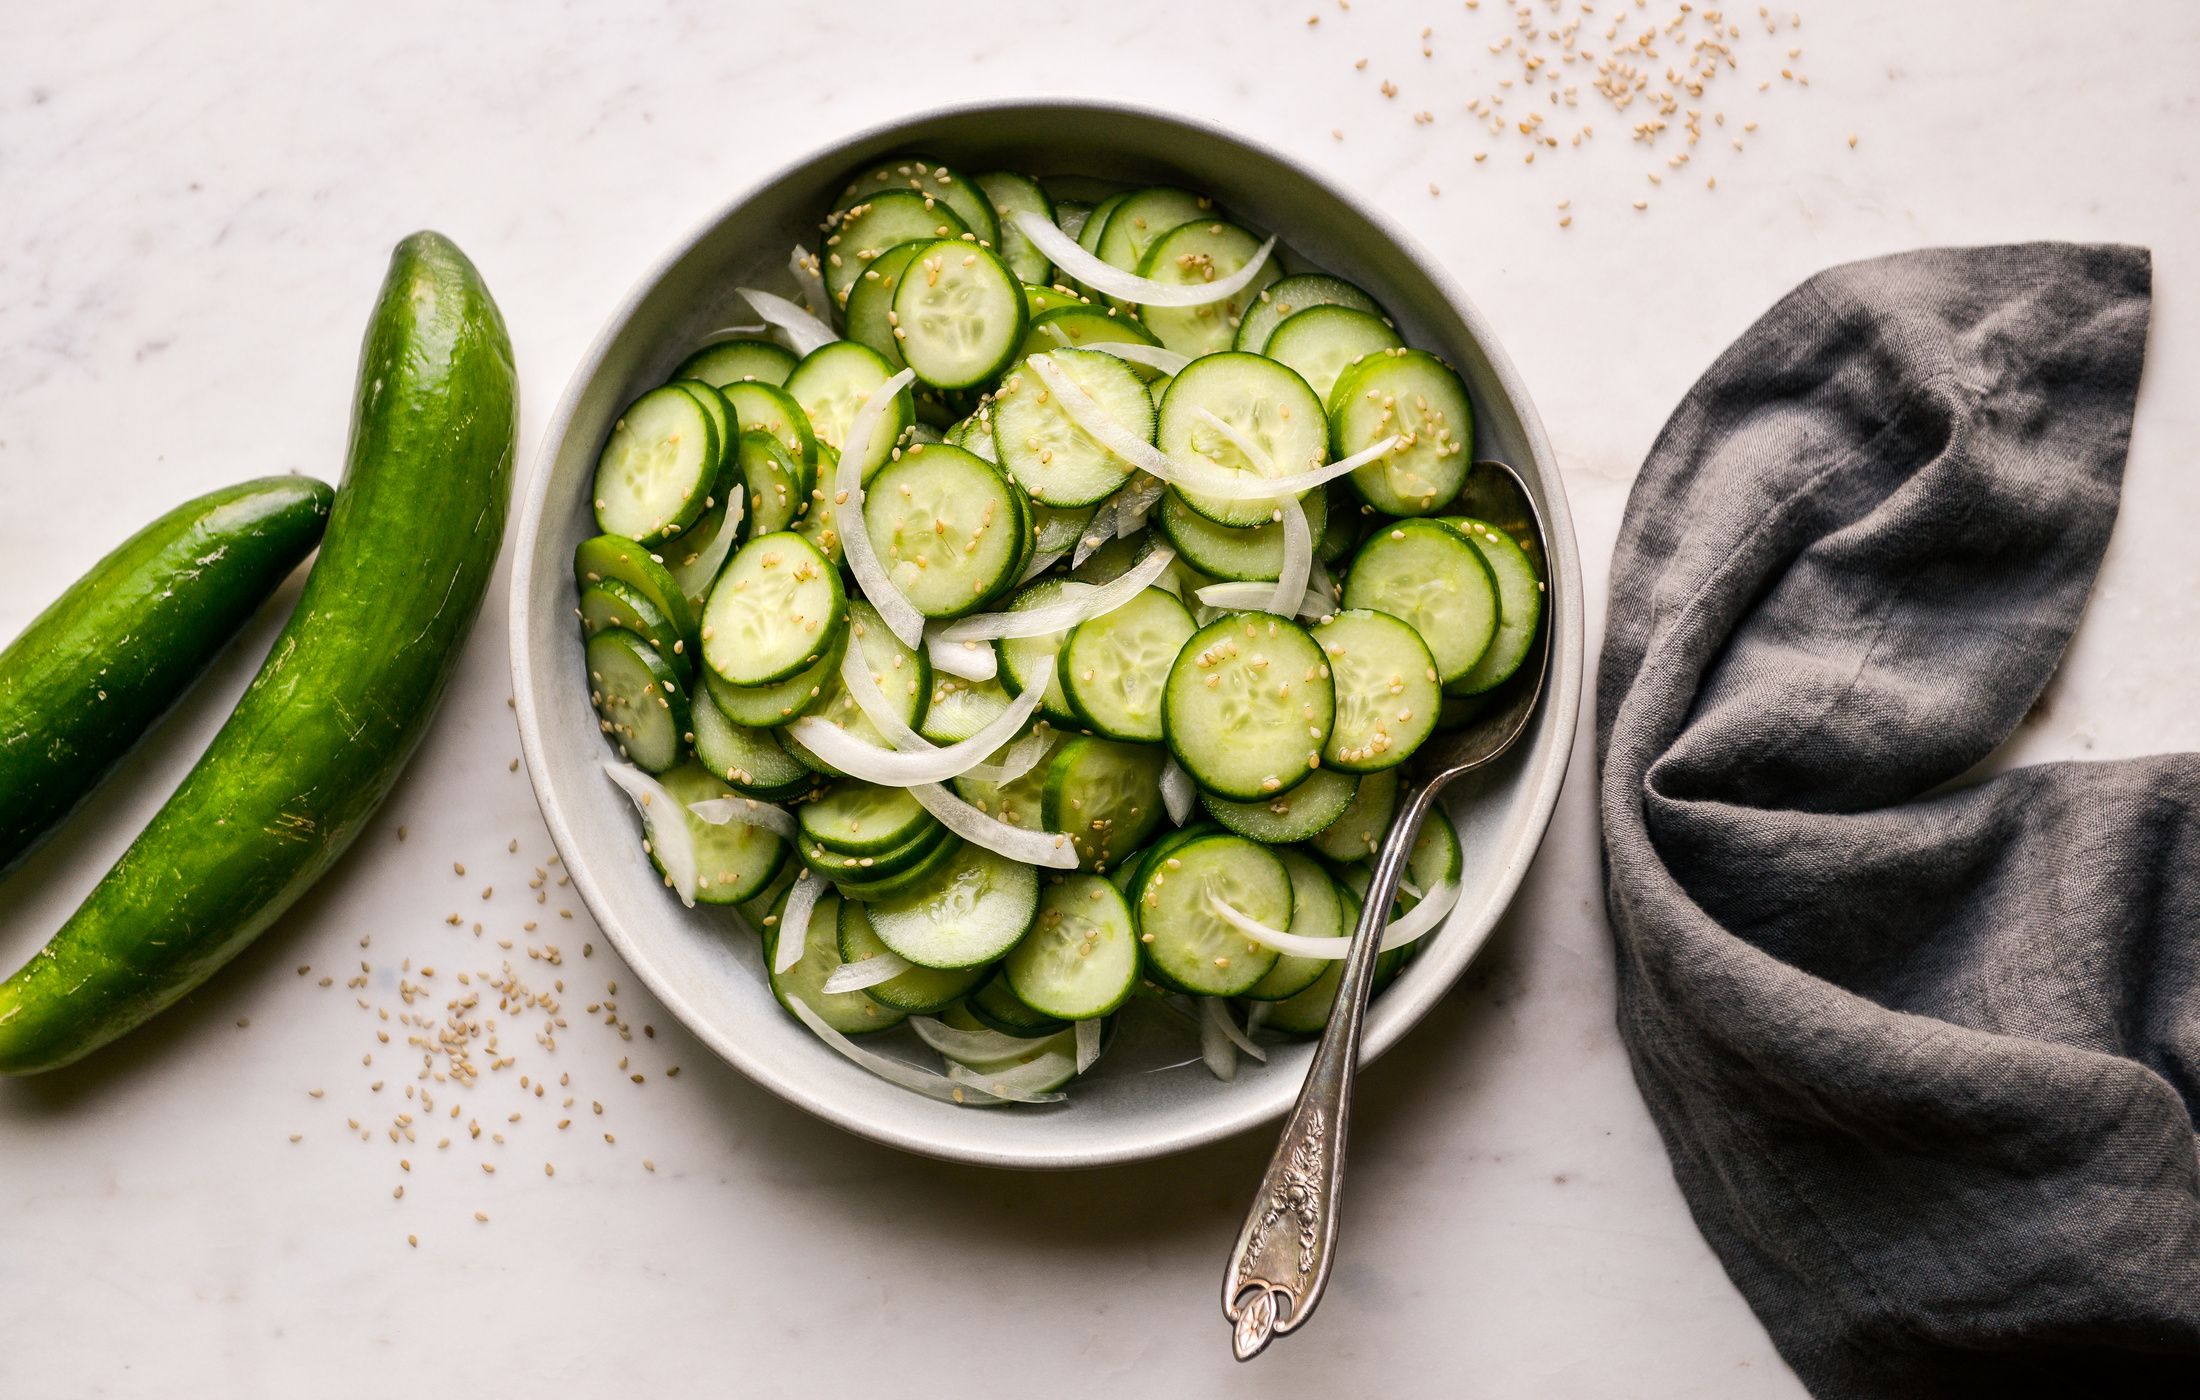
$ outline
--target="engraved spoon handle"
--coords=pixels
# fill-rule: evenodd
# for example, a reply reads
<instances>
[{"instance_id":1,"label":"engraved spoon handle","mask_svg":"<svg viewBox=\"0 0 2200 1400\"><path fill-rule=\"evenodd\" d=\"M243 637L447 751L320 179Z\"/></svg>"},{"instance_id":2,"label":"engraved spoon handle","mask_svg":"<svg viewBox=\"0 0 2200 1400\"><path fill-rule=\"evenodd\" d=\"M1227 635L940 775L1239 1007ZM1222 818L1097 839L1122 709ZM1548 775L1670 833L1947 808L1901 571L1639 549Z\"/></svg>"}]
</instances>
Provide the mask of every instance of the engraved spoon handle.
<instances>
[{"instance_id":1,"label":"engraved spoon handle","mask_svg":"<svg viewBox=\"0 0 2200 1400\"><path fill-rule=\"evenodd\" d=\"M1299 1096L1264 1175L1226 1272L1222 1306L1233 1327L1233 1350L1240 1362L1252 1358L1275 1336L1293 1331L1314 1311L1329 1278L1337 1230L1349 1116L1363 1022L1390 905L1425 814L1449 773L1409 793L1380 851L1337 990L1336 1000Z\"/></svg>"}]
</instances>

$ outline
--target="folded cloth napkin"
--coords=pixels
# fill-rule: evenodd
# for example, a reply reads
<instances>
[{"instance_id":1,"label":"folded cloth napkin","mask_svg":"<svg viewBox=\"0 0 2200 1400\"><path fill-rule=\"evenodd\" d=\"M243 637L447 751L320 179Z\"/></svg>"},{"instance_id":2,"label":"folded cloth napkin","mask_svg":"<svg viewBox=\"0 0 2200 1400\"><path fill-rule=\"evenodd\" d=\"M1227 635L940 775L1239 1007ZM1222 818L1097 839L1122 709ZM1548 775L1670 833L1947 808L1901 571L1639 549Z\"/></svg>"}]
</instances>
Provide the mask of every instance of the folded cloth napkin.
<instances>
[{"instance_id":1,"label":"folded cloth napkin","mask_svg":"<svg viewBox=\"0 0 2200 1400\"><path fill-rule=\"evenodd\" d=\"M2115 516L2147 326L2151 268L2143 248L2040 245L1919 252L1831 269L1790 293L1710 368L1663 430L1632 493L1617 550L1597 693L1601 804L1625 1043L1696 1220L1787 1359L1820 1396L2127 1395L2196 1393L2200 1356L2200 755L2044 765L1941 791L2008 736L2043 691L2082 613ZM2155 644L2193 652L2200 639L2165 628Z\"/></svg>"}]
</instances>

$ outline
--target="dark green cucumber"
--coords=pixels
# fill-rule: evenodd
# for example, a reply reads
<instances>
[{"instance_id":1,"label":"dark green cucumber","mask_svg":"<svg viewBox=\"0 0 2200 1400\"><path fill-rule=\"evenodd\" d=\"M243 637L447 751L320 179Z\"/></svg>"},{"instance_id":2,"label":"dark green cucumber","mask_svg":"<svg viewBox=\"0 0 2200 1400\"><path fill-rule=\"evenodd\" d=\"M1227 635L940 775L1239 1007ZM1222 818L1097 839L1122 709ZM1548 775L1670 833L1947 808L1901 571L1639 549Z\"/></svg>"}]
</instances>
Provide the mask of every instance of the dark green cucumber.
<instances>
[{"instance_id":1,"label":"dark green cucumber","mask_svg":"<svg viewBox=\"0 0 2200 1400\"><path fill-rule=\"evenodd\" d=\"M321 537L333 492L320 481L293 476L252 480L203 495L166 513L105 557L48 608L0 655L0 871L8 868L37 845L180 696Z\"/></svg>"},{"instance_id":2,"label":"dark green cucumber","mask_svg":"<svg viewBox=\"0 0 2200 1400\"><path fill-rule=\"evenodd\" d=\"M357 837L417 745L452 673L490 578L507 516L517 424L516 380L505 323L471 263L442 236L422 232L397 245L363 346L347 464L319 555L295 611L233 714L181 786L44 950L0 987L0 1072L29 1073L63 1066L126 1033L196 988L286 911Z\"/></svg>"}]
</instances>

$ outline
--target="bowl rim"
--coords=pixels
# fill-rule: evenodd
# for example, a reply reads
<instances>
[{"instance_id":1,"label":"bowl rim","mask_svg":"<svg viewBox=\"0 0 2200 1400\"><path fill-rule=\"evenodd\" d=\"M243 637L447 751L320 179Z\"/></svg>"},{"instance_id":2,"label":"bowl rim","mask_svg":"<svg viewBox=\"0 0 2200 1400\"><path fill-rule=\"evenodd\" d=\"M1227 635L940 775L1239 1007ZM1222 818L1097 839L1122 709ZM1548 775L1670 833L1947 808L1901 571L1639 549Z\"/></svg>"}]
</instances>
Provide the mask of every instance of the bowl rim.
<instances>
[{"instance_id":1,"label":"bowl rim","mask_svg":"<svg viewBox=\"0 0 2200 1400\"><path fill-rule=\"evenodd\" d=\"M1554 452L1532 398L1489 322L1437 259L1386 214L1278 148L1211 121L1127 101L1035 94L945 104L873 122L782 163L717 205L642 273L602 323L566 383L538 446L516 532L508 602L511 681L523 758L541 816L585 906L619 954L672 1015L721 1058L776 1097L860 1137L918 1155L988 1167L1063 1170L1123 1164L1174 1155L1280 1120L1297 1094L1250 1093L1195 1127L1106 1147L1036 1153L971 1143L864 1118L798 1084L695 1011L678 985L666 985L637 950L641 943L609 909L560 805L549 797L543 720L534 703L531 580L553 469L583 397L623 329L655 287L735 212L765 189L865 148L909 138L944 120L1040 109L1101 114L1169 125L1272 161L1352 209L1426 276L1464 326L1520 423L1549 534L1548 551L1562 589L1552 616L1552 672L1543 701L1562 740L1524 776L1516 803L1526 808L1531 839L1518 845L1495 873L1480 933L1438 977L1404 978L1384 995L1381 1020L1371 1015L1361 1046L1362 1064L1373 1061L1408 1033L1455 984L1510 906L1547 834L1573 751L1583 684L1583 600L1578 546Z\"/></svg>"}]
</instances>

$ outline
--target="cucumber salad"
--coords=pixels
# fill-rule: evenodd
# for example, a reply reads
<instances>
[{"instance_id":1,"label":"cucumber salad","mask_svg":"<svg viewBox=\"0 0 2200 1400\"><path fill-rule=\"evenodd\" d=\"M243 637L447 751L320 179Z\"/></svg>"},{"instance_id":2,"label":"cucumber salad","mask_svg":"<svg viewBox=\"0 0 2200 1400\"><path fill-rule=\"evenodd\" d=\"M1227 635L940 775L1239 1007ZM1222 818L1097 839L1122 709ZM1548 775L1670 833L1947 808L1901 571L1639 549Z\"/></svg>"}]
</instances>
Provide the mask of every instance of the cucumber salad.
<instances>
[{"instance_id":1,"label":"cucumber salad","mask_svg":"<svg viewBox=\"0 0 2200 1400\"><path fill-rule=\"evenodd\" d=\"M962 1105L1056 1102L1130 1013L1175 1023L1224 1079L1268 1037L1317 1034L1327 1021L1374 854L1398 808L1400 766L1437 732L1467 722L1530 655L1541 623L1543 582L1513 536L1462 511L1475 419L1463 380L1436 354L1407 346L1381 306L1353 284L1308 268L1198 192L975 174L911 156L857 173L824 216L816 251L794 250L791 295L740 289L763 323L715 336L616 418L592 481L597 529L574 559L590 694L657 872L684 903L729 907L760 934L771 991L787 1012L856 1063L911 1090ZM1382 944L1378 993L1439 926L1460 894L1460 838L1440 808L1422 830Z\"/></svg>"}]
</instances>

